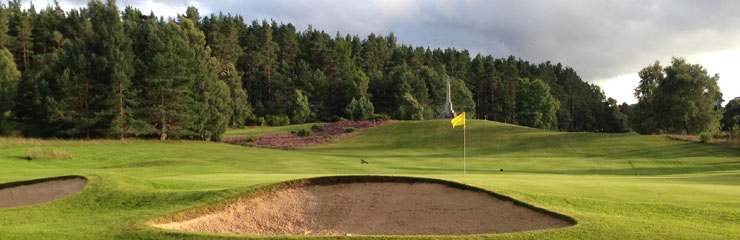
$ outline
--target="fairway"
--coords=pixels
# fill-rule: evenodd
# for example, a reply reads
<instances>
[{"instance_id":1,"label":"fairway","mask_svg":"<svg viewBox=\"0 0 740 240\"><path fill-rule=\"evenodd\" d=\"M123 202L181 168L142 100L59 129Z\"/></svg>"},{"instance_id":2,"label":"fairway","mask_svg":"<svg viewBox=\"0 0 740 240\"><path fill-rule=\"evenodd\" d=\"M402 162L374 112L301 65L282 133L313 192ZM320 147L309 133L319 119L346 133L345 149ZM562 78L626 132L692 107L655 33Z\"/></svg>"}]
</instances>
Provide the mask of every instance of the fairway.
<instances>
[{"instance_id":1,"label":"fairway","mask_svg":"<svg viewBox=\"0 0 740 240\"><path fill-rule=\"evenodd\" d=\"M0 209L0 239L96 239L125 238L144 239L283 238L287 236L263 236L188 232L151 227L149 223L168 215L247 195L259 187L292 179L336 175L392 175L442 179L478 187L545 209L574 218L578 224L563 228L513 233L454 236L395 236L399 238L501 239L733 239L740 235L740 149L726 146L673 140L663 136L650 135L555 132L481 120L467 120L467 176L463 177L462 145L463 129L450 127L449 119L426 121L404 121L362 130L354 136L327 144L294 150L265 149L199 141L111 140L42 140L18 138L0 138L0 183L70 175L84 176L89 180L83 190L61 200L24 207ZM69 157L56 159L52 157L27 160L27 152L32 149L55 150L69 153ZM228 135L284 132L298 128L287 127L282 129L231 130ZM345 238L386 238L386 236L353 236ZM366 160L370 164L360 164L360 159ZM334 239L346 236L325 236Z\"/></svg>"}]
</instances>

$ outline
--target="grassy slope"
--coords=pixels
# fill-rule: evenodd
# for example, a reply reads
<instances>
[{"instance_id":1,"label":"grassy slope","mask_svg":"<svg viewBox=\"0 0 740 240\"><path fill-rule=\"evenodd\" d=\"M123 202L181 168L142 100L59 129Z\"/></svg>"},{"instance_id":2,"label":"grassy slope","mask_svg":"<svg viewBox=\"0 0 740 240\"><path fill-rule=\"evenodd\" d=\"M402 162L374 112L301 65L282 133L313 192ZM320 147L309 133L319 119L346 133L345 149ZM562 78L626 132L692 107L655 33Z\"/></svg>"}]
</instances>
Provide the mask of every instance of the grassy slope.
<instances>
[{"instance_id":1,"label":"grassy slope","mask_svg":"<svg viewBox=\"0 0 740 240\"><path fill-rule=\"evenodd\" d=\"M669 140L665 137L622 134L566 133L544 131L486 121L470 121L468 128L468 175L463 178L461 155L462 128L451 129L447 120L418 122L401 122L365 130L355 137L325 145L294 151L248 148L215 143L141 141L47 141L0 138L0 182L73 174L89 176L90 182L83 192L60 201L34 206L0 210L0 238L158 238L245 237L232 235L200 234L166 231L147 227L145 222L164 214L215 201L221 198L247 192L255 185L311 176L343 174L389 174L439 178L471 184L576 218L580 224L569 228L521 233L471 236L464 238L576 238L581 239L610 238L614 239L635 238L732 238L740 235L740 150L716 145ZM61 149L70 152L74 159L23 161L24 152L33 147ZM359 158L367 159L371 164L359 165Z\"/></svg>"}]
</instances>

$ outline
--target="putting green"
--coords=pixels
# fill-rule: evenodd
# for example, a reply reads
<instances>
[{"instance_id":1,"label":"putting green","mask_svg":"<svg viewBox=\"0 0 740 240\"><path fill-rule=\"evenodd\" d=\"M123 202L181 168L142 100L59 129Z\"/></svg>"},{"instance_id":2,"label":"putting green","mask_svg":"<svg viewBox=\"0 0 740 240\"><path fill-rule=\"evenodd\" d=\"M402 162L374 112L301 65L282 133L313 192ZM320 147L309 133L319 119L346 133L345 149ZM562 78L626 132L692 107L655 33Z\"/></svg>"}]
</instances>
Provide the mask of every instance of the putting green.
<instances>
[{"instance_id":1,"label":"putting green","mask_svg":"<svg viewBox=\"0 0 740 240\"><path fill-rule=\"evenodd\" d=\"M140 238L156 239L253 238L249 236L221 234L204 234L153 228L147 222L172 213L195 209L227 199L252 194L252 190L264 185L293 179L333 175L397 175L444 179L478 187L574 218L579 223L572 227L515 233L479 235L475 238L508 239L536 238L541 239L635 239L732 239L740 235L740 149L723 146L672 140L665 137L613 134L552 132L492 122L469 120L467 129L468 143L467 176L462 177L462 128L451 128L447 120L400 122L364 130L354 137L329 144L297 150L281 150L250 148L223 144L189 141L111 140L79 141L0 138L0 183L66 175L83 175L89 180L84 190L67 198L43 204L0 210L0 236L5 239L61 239ZM26 151L33 149L54 149L69 153L70 157L27 160ZM468 238L472 236L449 236L445 238ZM365 159L370 164L360 164L359 159Z\"/></svg>"}]
</instances>

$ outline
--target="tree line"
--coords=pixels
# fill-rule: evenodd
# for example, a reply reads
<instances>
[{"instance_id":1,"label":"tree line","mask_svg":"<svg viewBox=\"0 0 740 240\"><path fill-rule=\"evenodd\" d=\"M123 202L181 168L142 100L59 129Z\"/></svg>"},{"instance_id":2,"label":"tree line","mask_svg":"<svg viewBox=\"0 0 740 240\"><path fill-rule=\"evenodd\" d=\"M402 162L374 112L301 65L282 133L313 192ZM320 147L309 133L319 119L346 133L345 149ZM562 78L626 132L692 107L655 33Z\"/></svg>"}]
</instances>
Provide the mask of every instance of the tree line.
<instances>
[{"instance_id":1,"label":"tree line","mask_svg":"<svg viewBox=\"0 0 740 240\"><path fill-rule=\"evenodd\" d=\"M393 32L385 36L371 34L365 38L337 33L333 36L311 27L300 32L292 25L263 20L249 23L241 16L226 14L200 16L196 8L191 7L182 15L167 19L130 7L120 10L114 1L91 0L85 8L64 11L58 5L48 6L39 11L33 6L25 10L21 9L19 0L12 0L0 7L0 123L0 133L16 132L25 136L87 138L121 138L132 137L219 140L227 127L242 127L248 125L274 125L347 119L387 119L417 120L437 118L444 106L447 77L451 80L453 104L457 112L465 111L471 117L541 128L568 131L624 132L630 130L628 106L620 106L597 86L583 81L573 68L548 62L536 64L513 57L495 58L490 55L471 56L467 50L435 49L399 44Z\"/></svg>"}]
</instances>

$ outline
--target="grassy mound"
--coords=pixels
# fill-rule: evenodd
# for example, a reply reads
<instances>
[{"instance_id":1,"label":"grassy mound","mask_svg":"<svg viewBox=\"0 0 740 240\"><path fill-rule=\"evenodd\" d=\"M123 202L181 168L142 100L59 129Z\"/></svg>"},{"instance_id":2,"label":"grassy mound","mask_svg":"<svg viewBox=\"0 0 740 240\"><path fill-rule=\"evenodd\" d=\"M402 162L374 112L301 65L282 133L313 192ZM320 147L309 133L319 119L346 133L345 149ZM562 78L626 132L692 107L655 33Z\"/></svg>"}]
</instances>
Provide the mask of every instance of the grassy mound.
<instances>
[{"instance_id":1,"label":"grassy mound","mask_svg":"<svg viewBox=\"0 0 740 240\"><path fill-rule=\"evenodd\" d=\"M488 173L502 169L519 172L561 174L651 175L693 173L713 171L738 170L740 165L736 160L740 154L740 149L736 148L677 141L664 136L646 136L627 133L623 134L581 133L548 131L489 121L468 120L467 133L467 153L469 170L475 172ZM454 170L443 168L451 162L462 160L463 128L452 128L448 120L402 122L366 130L361 137L353 138L335 143L313 147L309 151L330 155L371 159L377 162L387 162L405 170L433 171Z\"/></svg>"}]
</instances>

